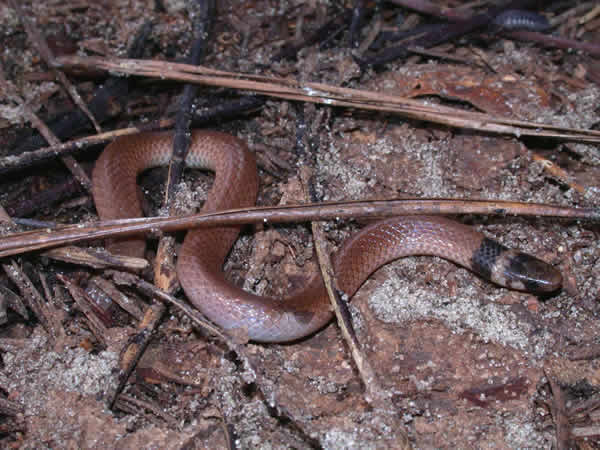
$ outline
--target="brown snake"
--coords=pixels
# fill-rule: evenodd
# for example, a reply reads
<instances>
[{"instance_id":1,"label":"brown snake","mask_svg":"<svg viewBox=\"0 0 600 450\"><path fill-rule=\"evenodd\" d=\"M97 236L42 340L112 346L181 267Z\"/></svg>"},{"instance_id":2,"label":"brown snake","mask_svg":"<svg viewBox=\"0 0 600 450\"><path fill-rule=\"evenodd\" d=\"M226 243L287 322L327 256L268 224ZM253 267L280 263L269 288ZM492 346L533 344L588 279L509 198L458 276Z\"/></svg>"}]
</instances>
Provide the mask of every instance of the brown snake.
<instances>
[{"instance_id":1,"label":"brown snake","mask_svg":"<svg viewBox=\"0 0 600 450\"><path fill-rule=\"evenodd\" d=\"M392 260L409 255L437 255L465 267L498 284L515 289L537 292L551 292L561 287L561 274L550 265L533 257L507 248L469 227L446 218L423 216L403 216L380 221L366 227L344 243L332 260L339 288L351 297L370 274L380 266ZM224 262L240 231L240 227L222 227L188 231L178 256L177 271L180 282L188 298L203 314L226 330L238 329L247 331L249 339L262 342L285 342L306 336L325 326L333 318L321 275L315 275L305 287L283 300L257 296L246 292L226 281L222 270ZM93 194L98 213L102 219L115 219L141 216L141 208L136 177L144 169L168 164L172 150L172 133L146 133L132 136L120 137L108 146L98 160L93 172ZM216 173L214 184L203 207L202 212L253 206L257 196L258 178L255 160L243 142L233 136L213 131L194 131L186 163L189 167L210 169ZM114 253L143 257L145 249L144 238L110 241L107 248Z\"/></svg>"}]
</instances>

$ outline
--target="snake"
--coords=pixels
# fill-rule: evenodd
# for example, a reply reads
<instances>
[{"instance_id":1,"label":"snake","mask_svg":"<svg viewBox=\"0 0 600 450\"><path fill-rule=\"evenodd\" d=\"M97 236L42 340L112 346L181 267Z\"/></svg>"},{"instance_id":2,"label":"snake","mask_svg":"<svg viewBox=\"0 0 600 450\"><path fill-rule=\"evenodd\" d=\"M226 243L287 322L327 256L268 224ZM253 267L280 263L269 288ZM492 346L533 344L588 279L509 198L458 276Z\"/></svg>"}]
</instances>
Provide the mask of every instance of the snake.
<instances>
[{"instance_id":1,"label":"snake","mask_svg":"<svg viewBox=\"0 0 600 450\"><path fill-rule=\"evenodd\" d=\"M454 220L439 216L406 215L389 218L371 223L343 242L331 260L338 288L350 298L377 268L395 259L415 255L437 256L453 262L500 286L540 294L550 293L560 289L562 281L561 273L552 265L525 253L510 249L471 227ZM186 297L205 316L227 332L243 332L251 341L273 343L294 341L313 334L327 325L333 316L321 273L315 273L307 283L284 298L260 296L247 292L228 281L223 270L224 263L243 226L223 226L213 228L193 229L188 231L178 252L176 272ZM136 177L146 169L168 164L171 157L173 132L162 131L118 137L105 148L95 163L92 175L92 193L99 218L107 220L138 217L142 215L140 192ZM187 167L209 170L215 173L213 185L202 208L202 212L255 206L259 185L258 171L255 157L244 141L229 134L207 130L194 130L185 163ZM140 257L145 256L145 236L110 239L105 246L112 253Z\"/></svg>"}]
</instances>

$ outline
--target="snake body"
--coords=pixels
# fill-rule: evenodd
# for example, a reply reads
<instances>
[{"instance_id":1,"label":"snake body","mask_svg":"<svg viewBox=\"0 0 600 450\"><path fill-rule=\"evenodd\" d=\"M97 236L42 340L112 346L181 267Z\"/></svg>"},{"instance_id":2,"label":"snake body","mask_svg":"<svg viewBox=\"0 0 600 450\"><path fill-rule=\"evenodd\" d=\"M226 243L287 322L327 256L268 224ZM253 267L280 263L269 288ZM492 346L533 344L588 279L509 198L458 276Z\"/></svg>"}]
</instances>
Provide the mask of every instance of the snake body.
<instances>
[{"instance_id":1,"label":"snake body","mask_svg":"<svg viewBox=\"0 0 600 450\"><path fill-rule=\"evenodd\" d=\"M547 263L528 255L507 248L469 227L446 218L425 216L404 216L384 220L371 224L346 241L332 259L339 288L351 297L371 273L387 262L409 255L435 255L455 262L502 286L541 293L555 291L562 283L561 274ZM225 329L245 331L250 340L261 342L284 342L302 338L324 327L333 318L321 275L314 275L305 287L284 299L257 296L244 291L224 279L223 264L241 228L232 226L188 231L178 255L177 272L181 284L190 302L211 320ZM108 145L96 163L93 173L93 195L98 213L102 219L116 219L142 216L136 177L145 169L168 164L172 150L172 133L164 132L121 137ZM215 181L202 210L204 212L255 205L258 188L258 176L254 157L242 141L230 135L212 131L193 131L191 145L186 161L188 167L208 169L215 172ZM146 248L143 238L129 238L108 242L110 252L142 257Z\"/></svg>"}]
</instances>

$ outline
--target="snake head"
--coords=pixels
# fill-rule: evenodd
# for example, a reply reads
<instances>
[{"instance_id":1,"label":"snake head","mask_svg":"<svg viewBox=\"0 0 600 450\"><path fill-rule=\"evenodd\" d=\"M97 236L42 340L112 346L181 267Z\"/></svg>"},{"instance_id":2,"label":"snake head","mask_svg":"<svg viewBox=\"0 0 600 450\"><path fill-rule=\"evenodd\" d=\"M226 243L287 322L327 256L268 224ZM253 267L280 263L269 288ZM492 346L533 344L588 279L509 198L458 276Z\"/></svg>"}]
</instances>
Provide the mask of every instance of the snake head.
<instances>
[{"instance_id":1,"label":"snake head","mask_svg":"<svg viewBox=\"0 0 600 450\"><path fill-rule=\"evenodd\" d=\"M547 294L558 290L562 284L562 275L558 270L549 264L533 256L508 248L494 240L486 237L482 241L471 260L471 269L477 273L504 287L539 294Z\"/></svg>"},{"instance_id":2,"label":"snake head","mask_svg":"<svg viewBox=\"0 0 600 450\"><path fill-rule=\"evenodd\" d=\"M502 278L505 280L503 284L510 288L541 294L554 292L561 288L562 284L562 275L556 268L545 262L530 255L509 249L503 256Z\"/></svg>"}]
</instances>

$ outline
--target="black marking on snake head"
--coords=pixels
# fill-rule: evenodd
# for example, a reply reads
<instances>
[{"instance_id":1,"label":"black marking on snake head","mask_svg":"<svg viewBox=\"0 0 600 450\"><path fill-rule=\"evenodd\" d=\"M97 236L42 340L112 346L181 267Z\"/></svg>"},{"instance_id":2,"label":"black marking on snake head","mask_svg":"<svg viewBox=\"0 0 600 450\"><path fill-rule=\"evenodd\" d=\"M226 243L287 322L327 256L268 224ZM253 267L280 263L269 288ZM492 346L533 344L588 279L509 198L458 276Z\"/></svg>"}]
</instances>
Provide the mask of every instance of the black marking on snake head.
<instances>
[{"instance_id":1,"label":"black marking on snake head","mask_svg":"<svg viewBox=\"0 0 600 450\"><path fill-rule=\"evenodd\" d=\"M297 322L303 325L310 323L313 318L315 314L314 312L310 311L296 311L292 313Z\"/></svg>"},{"instance_id":2,"label":"black marking on snake head","mask_svg":"<svg viewBox=\"0 0 600 450\"><path fill-rule=\"evenodd\" d=\"M559 271L547 263L527 254L519 252L515 252L507 261L507 266L505 270L506 278L521 283L526 291L538 293L546 293L555 291L561 287L562 283L562 277Z\"/></svg>"},{"instance_id":3,"label":"black marking on snake head","mask_svg":"<svg viewBox=\"0 0 600 450\"><path fill-rule=\"evenodd\" d=\"M494 282L510 288L536 293L549 293L558 290L562 284L562 277L559 271L547 263L527 254L512 250L489 238L484 238L479 247L474 253L471 259L472 269L484 277Z\"/></svg>"},{"instance_id":4,"label":"black marking on snake head","mask_svg":"<svg viewBox=\"0 0 600 450\"><path fill-rule=\"evenodd\" d=\"M504 252L508 250L505 246L491 239L486 237L482 241L478 249L473 254L471 258L472 270L479 274L485 278L491 280L494 267L499 256Z\"/></svg>"}]
</instances>

